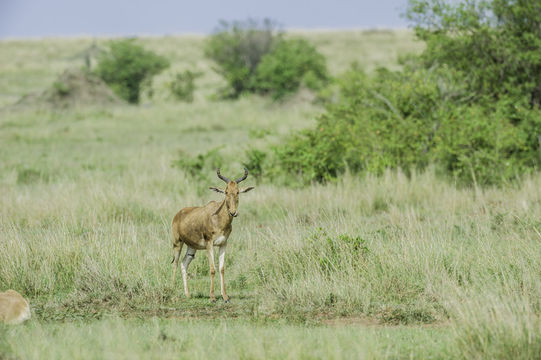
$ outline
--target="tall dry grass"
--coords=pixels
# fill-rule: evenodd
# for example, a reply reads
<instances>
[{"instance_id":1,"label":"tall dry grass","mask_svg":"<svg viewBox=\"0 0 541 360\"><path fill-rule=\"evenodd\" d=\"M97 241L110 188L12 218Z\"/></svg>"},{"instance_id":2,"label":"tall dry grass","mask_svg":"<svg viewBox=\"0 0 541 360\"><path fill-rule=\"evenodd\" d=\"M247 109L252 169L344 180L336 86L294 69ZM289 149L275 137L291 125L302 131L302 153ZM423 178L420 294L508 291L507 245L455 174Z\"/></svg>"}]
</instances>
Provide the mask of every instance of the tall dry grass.
<instances>
[{"instance_id":1,"label":"tall dry grass","mask_svg":"<svg viewBox=\"0 0 541 360\"><path fill-rule=\"evenodd\" d=\"M530 177L514 188L477 190L461 189L437 179L432 172L407 177L400 173L388 173L381 178L344 176L338 183L294 189L263 185L241 199L240 214L230 241L226 273L233 301L248 297L246 314L257 318L278 315L298 322L329 317L369 316L385 324L442 323L455 329L456 355L465 357L534 358L540 345L541 253L541 176ZM20 290L36 302L42 319L53 319L62 311L75 318L96 311L131 313L143 309L190 306L182 298L180 284L171 287L169 218L179 206L203 202L215 196L210 193L199 197L187 190L185 196L169 197L170 188L146 190L138 185L161 176L154 172L135 175L128 190L125 185L97 183L45 184L23 187L2 197L1 205L0 287ZM205 297L208 290L208 267L204 256L198 256L190 271L196 292ZM189 188L190 178L179 177L177 181ZM163 167L162 177L176 169Z\"/></svg>"}]
</instances>

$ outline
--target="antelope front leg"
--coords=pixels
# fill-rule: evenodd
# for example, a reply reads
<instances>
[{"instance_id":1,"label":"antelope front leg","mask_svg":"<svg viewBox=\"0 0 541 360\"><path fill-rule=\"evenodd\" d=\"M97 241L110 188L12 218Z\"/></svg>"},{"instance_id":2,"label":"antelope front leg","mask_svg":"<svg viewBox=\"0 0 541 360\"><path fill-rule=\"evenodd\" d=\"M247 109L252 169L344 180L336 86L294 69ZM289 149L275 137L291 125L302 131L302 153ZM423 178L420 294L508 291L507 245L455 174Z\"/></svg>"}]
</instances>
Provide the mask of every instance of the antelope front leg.
<instances>
[{"instance_id":1,"label":"antelope front leg","mask_svg":"<svg viewBox=\"0 0 541 360\"><path fill-rule=\"evenodd\" d=\"M226 293L225 280L225 262L226 246L225 244L219 247L219 268L221 284L221 293L224 300L227 304L229 302L229 298Z\"/></svg>"},{"instance_id":2,"label":"antelope front leg","mask_svg":"<svg viewBox=\"0 0 541 360\"><path fill-rule=\"evenodd\" d=\"M216 302L216 300L214 290L214 286L215 266L214 259L213 244L211 240L207 244L207 253L209 261L210 269L210 299L212 302Z\"/></svg>"}]
</instances>

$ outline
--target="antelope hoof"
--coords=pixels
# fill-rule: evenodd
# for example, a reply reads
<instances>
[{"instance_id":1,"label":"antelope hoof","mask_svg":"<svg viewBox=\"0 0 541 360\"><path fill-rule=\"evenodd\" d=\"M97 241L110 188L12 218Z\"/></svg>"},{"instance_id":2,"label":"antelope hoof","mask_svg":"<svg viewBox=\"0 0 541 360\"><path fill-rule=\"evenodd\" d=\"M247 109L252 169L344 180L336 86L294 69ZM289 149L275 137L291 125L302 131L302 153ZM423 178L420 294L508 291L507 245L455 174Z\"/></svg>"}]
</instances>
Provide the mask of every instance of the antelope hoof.
<instances>
[{"instance_id":1,"label":"antelope hoof","mask_svg":"<svg viewBox=\"0 0 541 360\"><path fill-rule=\"evenodd\" d=\"M214 303L218 302L217 301L216 298L211 298L210 301Z\"/></svg>"},{"instance_id":2,"label":"antelope hoof","mask_svg":"<svg viewBox=\"0 0 541 360\"><path fill-rule=\"evenodd\" d=\"M223 301L226 303L229 303L230 301L230 299L228 299Z\"/></svg>"}]
</instances>

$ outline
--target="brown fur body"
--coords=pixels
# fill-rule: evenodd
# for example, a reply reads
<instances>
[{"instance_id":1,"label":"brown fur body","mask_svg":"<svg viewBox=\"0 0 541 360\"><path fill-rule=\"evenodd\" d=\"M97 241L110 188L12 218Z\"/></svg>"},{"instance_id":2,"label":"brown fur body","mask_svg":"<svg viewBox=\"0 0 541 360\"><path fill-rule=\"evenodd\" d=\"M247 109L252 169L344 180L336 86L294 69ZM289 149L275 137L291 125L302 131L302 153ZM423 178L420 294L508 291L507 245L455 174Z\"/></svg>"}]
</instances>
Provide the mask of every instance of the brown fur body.
<instances>
[{"instance_id":1,"label":"brown fur body","mask_svg":"<svg viewBox=\"0 0 541 360\"><path fill-rule=\"evenodd\" d=\"M30 308L28 303L19 293L15 291L10 289L5 292L0 292L0 321L9 324L17 324L29 319L30 319L31 315Z\"/></svg>"},{"instance_id":2,"label":"brown fur body","mask_svg":"<svg viewBox=\"0 0 541 360\"><path fill-rule=\"evenodd\" d=\"M175 283L177 268L183 244L187 244L187 251L181 265L185 295L190 297L187 281L187 269L197 250L206 250L209 262L211 283L210 288L210 297L212 301L216 301L214 293L214 285L215 267L213 246L219 246L219 266L221 285L221 293L224 301L228 302L229 298L226 293L225 284L225 257L227 241L232 230L232 220L238 215L237 210L239 199L239 194L254 189L250 187L239 191L238 183L247 178L247 169L242 178L232 181L224 177L217 171L218 177L228 184L224 190L213 187L209 189L226 195L222 202L211 201L204 206L196 207L187 207L180 210L173 219L172 226L172 231L174 254L173 284Z\"/></svg>"},{"instance_id":3,"label":"brown fur body","mask_svg":"<svg viewBox=\"0 0 541 360\"><path fill-rule=\"evenodd\" d=\"M207 243L216 239L222 235L228 238L232 230L232 221L233 217L228 214L224 201L220 202L212 201L206 205L201 207L190 207L184 208L177 213L173 219L172 228L174 247L180 246L181 242L197 250L203 250L207 248Z\"/></svg>"}]
</instances>

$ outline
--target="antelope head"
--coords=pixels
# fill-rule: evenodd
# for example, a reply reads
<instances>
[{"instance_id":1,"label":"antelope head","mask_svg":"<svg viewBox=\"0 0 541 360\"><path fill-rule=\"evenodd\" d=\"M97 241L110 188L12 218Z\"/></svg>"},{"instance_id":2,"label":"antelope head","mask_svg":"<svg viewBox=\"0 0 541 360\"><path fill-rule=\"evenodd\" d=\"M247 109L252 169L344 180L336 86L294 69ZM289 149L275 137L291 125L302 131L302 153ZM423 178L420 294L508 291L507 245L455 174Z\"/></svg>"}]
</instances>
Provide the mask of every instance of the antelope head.
<instances>
[{"instance_id":1,"label":"antelope head","mask_svg":"<svg viewBox=\"0 0 541 360\"><path fill-rule=\"evenodd\" d=\"M240 178L233 181L228 178L220 174L220 169L217 169L217 176L227 184L225 190L220 189L215 187L210 187L208 188L219 193L225 194L225 204L227 208L229 215L235 218L238 214L237 210L239 201L239 194L247 192L255 188L253 187L248 187L244 189L239 189L238 184L246 179L248 175L248 172L246 168L244 168L244 175Z\"/></svg>"}]
</instances>

